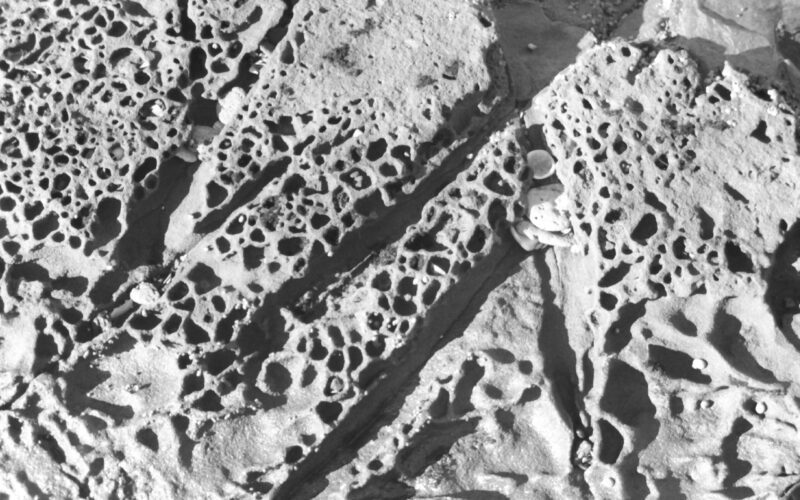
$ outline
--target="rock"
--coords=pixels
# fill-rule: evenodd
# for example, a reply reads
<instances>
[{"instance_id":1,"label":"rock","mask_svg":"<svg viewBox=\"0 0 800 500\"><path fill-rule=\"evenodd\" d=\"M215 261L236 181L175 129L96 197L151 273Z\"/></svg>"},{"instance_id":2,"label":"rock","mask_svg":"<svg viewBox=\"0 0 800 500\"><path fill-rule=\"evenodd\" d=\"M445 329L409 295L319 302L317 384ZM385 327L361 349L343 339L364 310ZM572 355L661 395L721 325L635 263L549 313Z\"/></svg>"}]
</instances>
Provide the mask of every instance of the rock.
<instances>
[{"instance_id":1,"label":"rock","mask_svg":"<svg viewBox=\"0 0 800 500\"><path fill-rule=\"evenodd\" d=\"M218 120L224 124L228 124L232 123L236 115L241 109L246 97L244 90L238 87L233 87L219 102Z\"/></svg>"},{"instance_id":2,"label":"rock","mask_svg":"<svg viewBox=\"0 0 800 500\"><path fill-rule=\"evenodd\" d=\"M527 221L520 221L510 227L510 231L514 239L524 250L529 251L537 250L545 247L545 245L541 244L532 233L529 229L533 226Z\"/></svg>"},{"instance_id":3,"label":"rock","mask_svg":"<svg viewBox=\"0 0 800 500\"><path fill-rule=\"evenodd\" d=\"M146 282L141 282L132 289L130 293L130 299L135 303L147 307L151 307L157 304L160 298L160 294L153 284Z\"/></svg>"},{"instance_id":4,"label":"rock","mask_svg":"<svg viewBox=\"0 0 800 500\"><path fill-rule=\"evenodd\" d=\"M587 406L604 440L644 443L644 451L632 453L623 450L613 461L620 489L632 497L645 496L639 485L657 479L663 471L689 478L694 467L676 457L718 456L725 443L737 442L737 455L765 473L746 474L735 484L750 491L779 491L788 486L763 454L759 436L770 436L775 450L800 444L798 433L771 430L775 394L797 394L793 381L800 377L796 331L787 319L795 314L797 282L793 267L798 244L787 234L800 209L795 192L800 185L794 115L788 104L727 64L718 75L705 80L690 52L614 41L586 51L572 68L558 76L548 91L538 97L548 149L555 156L556 175L565 188L556 205L567 211L580 255L559 254L558 274L565 285L565 317L572 317L571 338L589 330L606 361L594 365L582 376L593 381L590 399L598 402ZM701 497L719 489L727 473L711 460L696 482L680 480L679 490L685 495ZM590 480L592 491L602 497L603 487ZM746 381L741 388L727 385L731 378ZM673 489L659 486L658 496L670 496ZM603 471L588 469L587 476L601 478ZM786 414L798 414L794 405Z\"/></svg>"},{"instance_id":5,"label":"rock","mask_svg":"<svg viewBox=\"0 0 800 500\"><path fill-rule=\"evenodd\" d=\"M552 184L534 188L528 191L527 199L528 205L527 218L536 227L544 231L559 233L566 233L570 231L570 223L564 212L558 208L558 197L563 194L563 187L559 184Z\"/></svg>"},{"instance_id":6,"label":"rock","mask_svg":"<svg viewBox=\"0 0 800 500\"><path fill-rule=\"evenodd\" d=\"M543 150L535 150L529 152L526 158L528 167L531 169L533 178L538 180L548 178L555 172L555 164L550 154Z\"/></svg>"},{"instance_id":7,"label":"rock","mask_svg":"<svg viewBox=\"0 0 800 500\"><path fill-rule=\"evenodd\" d=\"M800 81L799 8L791 1L687 0L589 2L500 2L204 0L3 2L0 106L0 498L511 498L693 498L786 496L799 472L800 276L797 272L800 171L792 85ZM634 34L638 20L647 42L603 41L612 29Z\"/></svg>"},{"instance_id":8,"label":"rock","mask_svg":"<svg viewBox=\"0 0 800 500\"><path fill-rule=\"evenodd\" d=\"M563 247L567 248L572 246L573 242L571 238L563 234L548 231L540 229L527 220L523 220L518 222L515 226L516 232L522 237L523 241L535 242L533 246L543 245L548 246Z\"/></svg>"}]
</instances>

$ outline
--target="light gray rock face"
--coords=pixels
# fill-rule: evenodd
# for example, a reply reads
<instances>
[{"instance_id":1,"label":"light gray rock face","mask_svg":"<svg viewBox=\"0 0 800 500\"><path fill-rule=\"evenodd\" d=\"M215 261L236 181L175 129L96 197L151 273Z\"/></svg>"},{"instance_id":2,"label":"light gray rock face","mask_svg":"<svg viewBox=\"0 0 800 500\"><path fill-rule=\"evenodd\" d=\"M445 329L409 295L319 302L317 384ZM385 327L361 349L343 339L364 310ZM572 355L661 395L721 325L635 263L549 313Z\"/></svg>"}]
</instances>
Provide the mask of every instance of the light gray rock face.
<instances>
[{"instance_id":1,"label":"light gray rock face","mask_svg":"<svg viewBox=\"0 0 800 500\"><path fill-rule=\"evenodd\" d=\"M558 159L557 174L566 187L574 229L586 254L599 263L599 299L602 309L613 312L626 303L663 296L686 296L704 291L718 296L746 293L764 295L772 257L792 221L798 203L792 195L798 184L794 116L775 94L763 91L757 96L748 87L746 78L729 68L708 84L702 83L695 65L686 51L652 50L647 54L632 45L610 43L582 55L577 64L557 77L550 88L545 121L548 140Z\"/></svg>"},{"instance_id":2,"label":"light gray rock face","mask_svg":"<svg viewBox=\"0 0 800 500\"><path fill-rule=\"evenodd\" d=\"M0 499L133 499L646 498L777 497L798 483L798 352L800 348L800 237L795 116L790 111L796 11L790 2L768 2L739 16L741 3L677 0L671 2L593 1L372 0L336 2L313 0L18 0L0 4ZM615 28L634 34L638 18L647 43L595 43ZM707 27L715 52L690 41ZM746 54L715 74L727 49ZM762 84L776 76L780 93Z\"/></svg>"},{"instance_id":3,"label":"light gray rock face","mask_svg":"<svg viewBox=\"0 0 800 500\"><path fill-rule=\"evenodd\" d=\"M800 438L795 429L782 424L797 418L798 337L790 321L797 302L785 283L797 274L786 267L798 255L796 237L798 170L795 118L776 93L750 87L746 77L727 66L719 76L703 81L692 58L682 50L643 48L613 41L582 54L574 66L560 74L543 97L546 135L557 160L557 175L565 186L574 233L582 252L561 261L569 289L578 297L573 314L585 314L581 327L593 333L595 345L590 348L592 385L586 388L586 403L596 424L597 460L587 473L593 492L600 497L701 496L717 492L729 495L770 491L778 493L795 482L782 471L796 471L799 459L793 452ZM764 448L774 446L781 459L769 458ZM588 271L579 277L569 266Z\"/></svg>"}]
</instances>

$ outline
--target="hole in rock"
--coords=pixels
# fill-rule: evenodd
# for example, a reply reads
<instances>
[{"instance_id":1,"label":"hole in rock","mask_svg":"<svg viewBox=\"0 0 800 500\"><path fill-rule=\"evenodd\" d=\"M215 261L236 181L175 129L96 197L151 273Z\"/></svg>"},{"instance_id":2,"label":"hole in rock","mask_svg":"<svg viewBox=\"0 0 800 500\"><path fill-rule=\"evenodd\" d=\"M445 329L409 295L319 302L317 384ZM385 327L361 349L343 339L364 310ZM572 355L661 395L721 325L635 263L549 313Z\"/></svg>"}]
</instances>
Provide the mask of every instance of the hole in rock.
<instances>
[{"instance_id":1,"label":"hole in rock","mask_svg":"<svg viewBox=\"0 0 800 500\"><path fill-rule=\"evenodd\" d=\"M206 390L201 398L194 402L193 406L199 410L204 411L220 411L224 409L223 405L222 407L220 396L216 393L210 390Z\"/></svg>"},{"instance_id":2,"label":"hole in rock","mask_svg":"<svg viewBox=\"0 0 800 500\"><path fill-rule=\"evenodd\" d=\"M136 440L141 444L148 448L154 452L158 452L159 448L159 444L157 436L153 430L149 428L145 428L138 430L135 436Z\"/></svg>"},{"instance_id":3,"label":"hole in rock","mask_svg":"<svg viewBox=\"0 0 800 500\"><path fill-rule=\"evenodd\" d=\"M614 464L617 460L623 448L624 443L624 439L621 433L610 423L604 419L598 419L598 427L600 432L599 455L600 461L607 464Z\"/></svg>"},{"instance_id":4,"label":"hole in rock","mask_svg":"<svg viewBox=\"0 0 800 500\"><path fill-rule=\"evenodd\" d=\"M284 393L291 386L292 380L291 372L284 366L276 362L271 362L266 366L264 378L265 383L270 390L275 393L280 394Z\"/></svg>"},{"instance_id":5,"label":"hole in rock","mask_svg":"<svg viewBox=\"0 0 800 500\"><path fill-rule=\"evenodd\" d=\"M303 249L305 245L305 239L301 237L289 237L281 239L278 243L278 250L282 255L289 256L294 256L300 253Z\"/></svg>"},{"instance_id":6,"label":"hole in rock","mask_svg":"<svg viewBox=\"0 0 800 500\"><path fill-rule=\"evenodd\" d=\"M335 423L342 411L341 403L335 402L321 401L316 407L316 411L322 421L327 424L331 424Z\"/></svg>"},{"instance_id":7,"label":"hole in rock","mask_svg":"<svg viewBox=\"0 0 800 500\"><path fill-rule=\"evenodd\" d=\"M199 262L189 273L187 276L195 285L195 293L202 295L216 288L222 283L221 279L217 276L212 268L207 265Z\"/></svg>"},{"instance_id":8,"label":"hole in rock","mask_svg":"<svg viewBox=\"0 0 800 500\"><path fill-rule=\"evenodd\" d=\"M244 264L246 269L249 270L257 269L261 264L264 258L264 249L261 247L257 247L251 245L243 248L242 252Z\"/></svg>"},{"instance_id":9,"label":"hole in rock","mask_svg":"<svg viewBox=\"0 0 800 500\"><path fill-rule=\"evenodd\" d=\"M470 359L462 363L461 372L461 376L455 387L454 396L452 404L453 413L457 415L462 415L471 411L474 407L471 402L472 393L476 385L484 377L485 369L474 359Z\"/></svg>"},{"instance_id":10,"label":"hole in rock","mask_svg":"<svg viewBox=\"0 0 800 500\"><path fill-rule=\"evenodd\" d=\"M229 367L236 359L235 353L226 349L219 351L208 353L205 358L206 370L212 375L217 375Z\"/></svg>"},{"instance_id":11,"label":"hole in rock","mask_svg":"<svg viewBox=\"0 0 800 500\"><path fill-rule=\"evenodd\" d=\"M674 254L677 259L686 260L690 260L690 256L686 251L686 237L680 236L673 241L672 249Z\"/></svg>"},{"instance_id":12,"label":"hole in rock","mask_svg":"<svg viewBox=\"0 0 800 500\"><path fill-rule=\"evenodd\" d=\"M714 88L714 92L719 96L726 101L730 101L731 97L731 93L728 88L721 84L716 84Z\"/></svg>"},{"instance_id":13,"label":"hole in rock","mask_svg":"<svg viewBox=\"0 0 800 500\"><path fill-rule=\"evenodd\" d=\"M290 464L298 462L302 458L303 454L303 449L299 446L295 445L287 448L285 454L285 460L284 458L285 463Z\"/></svg>"},{"instance_id":14,"label":"hole in rock","mask_svg":"<svg viewBox=\"0 0 800 500\"><path fill-rule=\"evenodd\" d=\"M704 240L708 240L712 238L714 233L715 223L713 218L702 208L698 207L696 211L697 213L700 226L700 238Z\"/></svg>"},{"instance_id":15,"label":"hole in rock","mask_svg":"<svg viewBox=\"0 0 800 500\"><path fill-rule=\"evenodd\" d=\"M642 245L644 245L649 238L656 234L658 227L657 219L654 214L646 213L640 220L631 233L631 239Z\"/></svg>"},{"instance_id":16,"label":"hole in rock","mask_svg":"<svg viewBox=\"0 0 800 500\"><path fill-rule=\"evenodd\" d=\"M344 367L344 356L342 351L338 350L333 351L328 359L327 366L330 371L335 372L340 372Z\"/></svg>"},{"instance_id":17,"label":"hole in rock","mask_svg":"<svg viewBox=\"0 0 800 500\"><path fill-rule=\"evenodd\" d=\"M742 193L731 186L727 183L724 183L723 187L728 195L729 195L735 200L748 205L749 201Z\"/></svg>"},{"instance_id":18,"label":"hole in rock","mask_svg":"<svg viewBox=\"0 0 800 500\"><path fill-rule=\"evenodd\" d=\"M765 144L769 144L771 141L770 137L767 134L767 125L764 120L760 120L757 126L750 135L752 137L756 139Z\"/></svg>"},{"instance_id":19,"label":"hole in rock","mask_svg":"<svg viewBox=\"0 0 800 500\"><path fill-rule=\"evenodd\" d=\"M606 272L605 274L598 283L598 287L604 288L612 286L618 283L626 276L632 266L624 262Z\"/></svg>"},{"instance_id":20,"label":"hole in rock","mask_svg":"<svg viewBox=\"0 0 800 500\"><path fill-rule=\"evenodd\" d=\"M206 200L207 205L210 209L219 205L224 201L225 201L228 195L228 191L224 188L215 182L211 180L206 186L207 195Z\"/></svg>"},{"instance_id":21,"label":"hole in rock","mask_svg":"<svg viewBox=\"0 0 800 500\"><path fill-rule=\"evenodd\" d=\"M86 244L85 254L89 255L93 250L102 246L114 239L121 232L122 226L118 219L121 212L122 204L117 198L104 198L98 203L95 215L95 219L90 228L94 236L94 240Z\"/></svg>"},{"instance_id":22,"label":"hole in rock","mask_svg":"<svg viewBox=\"0 0 800 500\"><path fill-rule=\"evenodd\" d=\"M738 273L750 273L754 272L754 266L750 257L734 242L729 240L725 243L724 252L729 270Z\"/></svg>"},{"instance_id":23,"label":"hole in rock","mask_svg":"<svg viewBox=\"0 0 800 500\"><path fill-rule=\"evenodd\" d=\"M609 363L608 378L603 393L600 399L600 408L618 418L623 424L634 427L654 418L656 409L649 397L647 381L642 373L624 362L613 358Z\"/></svg>"},{"instance_id":24,"label":"hole in rock","mask_svg":"<svg viewBox=\"0 0 800 500\"><path fill-rule=\"evenodd\" d=\"M376 161L383 157L387 149L387 143L385 139L382 138L377 140L370 143L367 149L366 158L370 161Z\"/></svg>"},{"instance_id":25,"label":"hole in rock","mask_svg":"<svg viewBox=\"0 0 800 500\"><path fill-rule=\"evenodd\" d=\"M692 366L693 358L684 352L674 350L655 344L648 345L649 363L657 368L667 376L674 379L683 379L700 384L708 384L712 381L710 377L696 370Z\"/></svg>"},{"instance_id":26,"label":"hole in rock","mask_svg":"<svg viewBox=\"0 0 800 500\"><path fill-rule=\"evenodd\" d=\"M474 232L467 244L467 249L472 253L477 253L481 251L484 247L486 243L488 231L481 226L476 227Z\"/></svg>"},{"instance_id":27,"label":"hole in rock","mask_svg":"<svg viewBox=\"0 0 800 500\"><path fill-rule=\"evenodd\" d=\"M32 233L35 240L41 240L54 231L58 229L59 225L58 223L59 219L58 215L53 212L49 212L48 214L34 222L32 226Z\"/></svg>"},{"instance_id":28,"label":"hole in rock","mask_svg":"<svg viewBox=\"0 0 800 500\"><path fill-rule=\"evenodd\" d=\"M615 296L606 292L600 292L599 299L600 304L602 308L609 311L613 311L616 307L618 300Z\"/></svg>"}]
</instances>

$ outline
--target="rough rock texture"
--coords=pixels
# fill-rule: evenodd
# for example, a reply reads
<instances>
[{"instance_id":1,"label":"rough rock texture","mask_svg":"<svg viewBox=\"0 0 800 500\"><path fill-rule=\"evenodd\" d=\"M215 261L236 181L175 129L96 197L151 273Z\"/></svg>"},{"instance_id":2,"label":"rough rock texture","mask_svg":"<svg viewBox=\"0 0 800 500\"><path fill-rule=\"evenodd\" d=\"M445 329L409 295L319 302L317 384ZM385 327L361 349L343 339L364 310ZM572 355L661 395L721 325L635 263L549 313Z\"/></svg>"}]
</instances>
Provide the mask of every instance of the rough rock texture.
<instances>
[{"instance_id":1,"label":"rough rock texture","mask_svg":"<svg viewBox=\"0 0 800 500\"><path fill-rule=\"evenodd\" d=\"M568 314L584 316L580 327L590 331L595 342L586 352L592 362L584 376L585 400L595 425L598 462L586 472L594 494L639 498L649 494L669 498L682 494L693 498L714 492L739 498L767 491L779 492L793 483L798 465L796 428L788 423L796 419L798 337L791 320L796 308L794 293L785 283L794 273L783 260L797 259L796 228L798 172L794 117L775 92L748 89L747 78L727 66L721 75L703 82L692 59L683 50L640 48L624 43L608 43L581 55L577 63L555 79L548 93L542 96L548 141L558 160L557 175L564 182L580 253L561 262L567 276L577 266L583 279L566 279L568 294L575 302Z\"/></svg>"},{"instance_id":2,"label":"rough rock texture","mask_svg":"<svg viewBox=\"0 0 800 500\"><path fill-rule=\"evenodd\" d=\"M800 344L800 241L796 123L796 7L793 2L649 1L410 1L200 0L21 0L0 5L0 498L487 498L790 498L800 481L797 386ZM568 247L524 252L508 229L519 219L549 220L545 208L526 206L540 194L564 191L557 204L569 216ZM527 160L552 154L556 176L533 178ZM639 40L597 42L613 32Z\"/></svg>"}]
</instances>

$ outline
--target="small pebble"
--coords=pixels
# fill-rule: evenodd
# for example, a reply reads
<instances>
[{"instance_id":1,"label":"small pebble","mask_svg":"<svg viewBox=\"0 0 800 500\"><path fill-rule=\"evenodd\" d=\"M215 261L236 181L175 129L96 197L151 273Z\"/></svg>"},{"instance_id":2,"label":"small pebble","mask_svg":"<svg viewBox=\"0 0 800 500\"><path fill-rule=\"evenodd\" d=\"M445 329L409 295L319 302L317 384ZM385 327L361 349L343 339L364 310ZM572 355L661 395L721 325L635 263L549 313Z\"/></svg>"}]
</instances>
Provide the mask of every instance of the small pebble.
<instances>
[{"instance_id":1,"label":"small pebble","mask_svg":"<svg viewBox=\"0 0 800 500\"><path fill-rule=\"evenodd\" d=\"M766 411L767 411L767 407L766 403L762 402L758 402L755 406L755 413L762 416L765 415Z\"/></svg>"},{"instance_id":2,"label":"small pebble","mask_svg":"<svg viewBox=\"0 0 800 500\"><path fill-rule=\"evenodd\" d=\"M162 100L158 99L153 104L151 108L151 112L153 116L160 118L164 116L166 112L166 106Z\"/></svg>"},{"instance_id":3,"label":"small pebble","mask_svg":"<svg viewBox=\"0 0 800 500\"><path fill-rule=\"evenodd\" d=\"M553 159L547 151L540 149L529 152L526 157L526 161L529 169L531 169L534 179L543 179L553 175L555 168L555 163Z\"/></svg>"},{"instance_id":4,"label":"small pebble","mask_svg":"<svg viewBox=\"0 0 800 500\"><path fill-rule=\"evenodd\" d=\"M154 285L146 282L143 282L136 285L130 292L130 298L134 303L145 306L151 306L156 304L159 299L159 294Z\"/></svg>"},{"instance_id":5,"label":"small pebble","mask_svg":"<svg viewBox=\"0 0 800 500\"><path fill-rule=\"evenodd\" d=\"M543 245L531 235L526 234L529 229L528 225L532 227L531 222L524 220L526 221L520 221L515 225L510 228L510 232L517 243L526 251L531 251L543 248Z\"/></svg>"},{"instance_id":6,"label":"small pebble","mask_svg":"<svg viewBox=\"0 0 800 500\"><path fill-rule=\"evenodd\" d=\"M707 409L713 406L713 401L709 400L702 400L700 403L700 407L703 409Z\"/></svg>"},{"instance_id":7,"label":"small pebble","mask_svg":"<svg viewBox=\"0 0 800 500\"><path fill-rule=\"evenodd\" d=\"M707 361L703 359L699 358L695 358L692 363L692 368L696 369L697 370L704 370L708 365Z\"/></svg>"},{"instance_id":8,"label":"small pebble","mask_svg":"<svg viewBox=\"0 0 800 500\"><path fill-rule=\"evenodd\" d=\"M527 46L528 50L532 52L536 50L537 49L537 45L533 44L534 43L529 43Z\"/></svg>"},{"instance_id":9,"label":"small pebble","mask_svg":"<svg viewBox=\"0 0 800 500\"><path fill-rule=\"evenodd\" d=\"M225 125L233 122L237 114L241 109L246 98L245 92L240 87L233 87L219 102L218 120Z\"/></svg>"}]
</instances>

